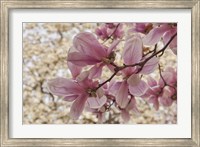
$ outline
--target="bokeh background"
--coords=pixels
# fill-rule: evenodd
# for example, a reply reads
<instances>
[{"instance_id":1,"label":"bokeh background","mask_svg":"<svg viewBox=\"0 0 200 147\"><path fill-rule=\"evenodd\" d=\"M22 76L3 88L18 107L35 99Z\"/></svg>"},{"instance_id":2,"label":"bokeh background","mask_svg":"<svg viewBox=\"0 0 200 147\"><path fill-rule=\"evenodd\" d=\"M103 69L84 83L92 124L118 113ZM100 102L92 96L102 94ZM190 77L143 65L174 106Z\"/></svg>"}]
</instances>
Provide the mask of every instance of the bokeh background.
<instances>
[{"instance_id":1,"label":"bokeh background","mask_svg":"<svg viewBox=\"0 0 200 147\"><path fill-rule=\"evenodd\" d=\"M69 118L69 114L71 103L69 102L63 101L61 97L54 96L49 93L46 87L47 80L59 77L71 78L71 74L67 66L66 61L68 51L72 44L73 37L78 33L86 31L94 33L96 28L101 24L97 23L23 23L23 124L94 124L98 123L97 117L90 112L84 111L78 120L75 121ZM158 111L157 111L149 104L144 100L140 98L136 98L137 102L137 106L140 112L138 113L131 112L131 120L127 123L134 124L177 124L177 104L175 103L170 107L160 107ZM171 66L175 68L177 64L176 57L170 50L166 50L160 61L163 67ZM116 124L123 123L119 110L113 109L110 113L106 113L106 124ZM151 74L154 78L159 77L159 73L157 69L155 72ZM103 77L109 77L109 73L105 71ZM120 56L116 59L120 61Z\"/></svg>"}]
</instances>

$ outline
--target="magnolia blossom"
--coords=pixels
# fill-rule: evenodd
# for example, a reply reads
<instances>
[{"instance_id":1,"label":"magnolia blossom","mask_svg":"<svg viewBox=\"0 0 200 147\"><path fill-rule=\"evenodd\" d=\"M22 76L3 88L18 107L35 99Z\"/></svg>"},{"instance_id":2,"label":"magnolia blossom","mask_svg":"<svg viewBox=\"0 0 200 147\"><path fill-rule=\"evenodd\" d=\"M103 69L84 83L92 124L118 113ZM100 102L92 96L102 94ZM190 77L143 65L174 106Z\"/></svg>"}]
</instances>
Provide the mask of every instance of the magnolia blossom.
<instances>
[{"instance_id":1,"label":"magnolia blossom","mask_svg":"<svg viewBox=\"0 0 200 147\"><path fill-rule=\"evenodd\" d=\"M148 78L148 83L149 87L145 94L142 97L148 98L150 103L153 103L154 108L157 110L159 109L159 105L160 103L164 106L171 106L174 100L176 100L176 88L177 78L176 71L172 68L167 68L163 75L162 74L163 80L161 77L159 80L159 82L158 82L150 76Z\"/></svg>"},{"instance_id":2,"label":"magnolia blossom","mask_svg":"<svg viewBox=\"0 0 200 147\"><path fill-rule=\"evenodd\" d=\"M58 96L62 96L65 101L73 102L72 107L71 105L70 116L74 119L78 119L78 118L81 114L84 108L86 103L91 108L99 108L103 106L106 102L107 100L103 93L102 89L100 88L96 91L93 90L98 86L98 82L96 81L94 81L88 78L88 72L84 72L75 79L77 80L70 80L63 78L58 78L51 80L48 81L48 88L51 93Z\"/></svg>"},{"instance_id":3,"label":"magnolia blossom","mask_svg":"<svg viewBox=\"0 0 200 147\"><path fill-rule=\"evenodd\" d=\"M101 39L103 40L108 39L111 37L114 39L121 38L122 38L124 33L123 29L123 25L119 23L107 23L103 24L98 28L95 31L96 35Z\"/></svg>"},{"instance_id":4,"label":"magnolia blossom","mask_svg":"<svg viewBox=\"0 0 200 147\"><path fill-rule=\"evenodd\" d=\"M115 57L115 55L113 51L115 49L119 42L119 40L114 41L109 48L105 46L101 45L92 33L84 32L85 33L80 33L76 36L75 37L73 41L73 46L70 50L67 60L68 62L68 66L74 78L79 74L80 74L82 67L84 67L88 65L95 65L90 69L90 73L89 78L96 78L100 76L102 71L103 66L107 65L111 70L113 70L113 66L109 64L114 61Z\"/></svg>"},{"instance_id":5,"label":"magnolia blossom","mask_svg":"<svg viewBox=\"0 0 200 147\"><path fill-rule=\"evenodd\" d=\"M150 45L148 46L154 45L160 41L162 37L164 44L164 45L168 43L167 42L171 39L171 37L177 33L177 29L176 24L157 24L159 25L155 25L153 29L151 29L151 30L145 37L144 35L143 41L144 45ZM175 55L176 53L177 55L177 36L176 36L169 45L169 46Z\"/></svg>"},{"instance_id":6,"label":"magnolia blossom","mask_svg":"<svg viewBox=\"0 0 200 147\"><path fill-rule=\"evenodd\" d=\"M145 81L141 80L140 75L141 74L148 74L154 71L157 65L158 60L157 59L155 56L148 61L147 62L142 68L142 70L140 66L130 67L128 67L121 71L124 78L124 81L118 83L119 88L117 93L116 96L116 101L121 108L125 108L128 101L129 101L128 98L129 92L134 96L139 96L143 95L146 91L148 87ZM143 47L142 42L142 40L140 36L136 35L137 36L131 36L126 39L123 55L124 63L127 65L131 65L141 62L139 61L143 61L142 54Z\"/></svg>"}]
</instances>

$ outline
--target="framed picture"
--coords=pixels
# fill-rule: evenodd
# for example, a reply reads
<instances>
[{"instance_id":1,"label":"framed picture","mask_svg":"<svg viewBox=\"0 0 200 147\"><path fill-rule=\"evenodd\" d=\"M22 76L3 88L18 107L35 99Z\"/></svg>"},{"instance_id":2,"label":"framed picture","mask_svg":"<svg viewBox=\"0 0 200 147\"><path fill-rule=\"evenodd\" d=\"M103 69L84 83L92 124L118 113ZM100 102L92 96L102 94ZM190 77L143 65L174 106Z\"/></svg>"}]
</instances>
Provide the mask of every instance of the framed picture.
<instances>
[{"instance_id":1,"label":"framed picture","mask_svg":"<svg viewBox=\"0 0 200 147\"><path fill-rule=\"evenodd\" d=\"M1 146L200 146L199 125L199 49L199 15L200 1L194 1L92 1L82 0L84 1L1 1L1 67Z\"/></svg>"}]
</instances>

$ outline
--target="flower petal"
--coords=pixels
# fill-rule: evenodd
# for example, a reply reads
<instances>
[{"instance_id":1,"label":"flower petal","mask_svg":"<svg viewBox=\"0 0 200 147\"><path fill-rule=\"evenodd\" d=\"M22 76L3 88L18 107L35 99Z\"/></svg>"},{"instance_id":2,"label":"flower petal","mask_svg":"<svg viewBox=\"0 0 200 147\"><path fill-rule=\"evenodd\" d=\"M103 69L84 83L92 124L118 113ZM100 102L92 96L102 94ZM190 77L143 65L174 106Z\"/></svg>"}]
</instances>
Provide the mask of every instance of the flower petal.
<instances>
[{"instance_id":1,"label":"flower petal","mask_svg":"<svg viewBox=\"0 0 200 147\"><path fill-rule=\"evenodd\" d=\"M151 58L148 62L147 60L147 62L143 67L141 71L139 73L145 74L149 74L153 72L156 68L158 64L158 58L156 57Z\"/></svg>"},{"instance_id":2,"label":"flower petal","mask_svg":"<svg viewBox=\"0 0 200 147\"><path fill-rule=\"evenodd\" d=\"M100 87L96 92L96 93L98 97L99 98L100 98L104 95L104 91L102 87Z\"/></svg>"},{"instance_id":3,"label":"flower petal","mask_svg":"<svg viewBox=\"0 0 200 147\"><path fill-rule=\"evenodd\" d=\"M76 81L80 82L79 83L87 79L88 79L89 73L88 71L85 71L81 73L76 77Z\"/></svg>"},{"instance_id":4,"label":"flower petal","mask_svg":"<svg viewBox=\"0 0 200 147\"><path fill-rule=\"evenodd\" d=\"M116 97L116 101L118 105L122 108L125 108L127 105L129 100L128 97L128 84L126 82L122 82L118 91L117 92Z\"/></svg>"},{"instance_id":5,"label":"flower petal","mask_svg":"<svg viewBox=\"0 0 200 147\"><path fill-rule=\"evenodd\" d=\"M64 78L55 78L57 79L49 80L47 84L47 85L50 92L55 95L60 96L65 96L71 94L79 94L83 92L83 90L79 85L72 81Z\"/></svg>"},{"instance_id":6,"label":"flower petal","mask_svg":"<svg viewBox=\"0 0 200 147\"><path fill-rule=\"evenodd\" d=\"M139 84L137 86L133 86L129 85L129 90L132 95L137 96L141 96L142 95L146 92L148 88L147 84L143 81L141 80Z\"/></svg>"},{"instance_id":7,"label":"flower petal","mask_svg":"<svg viewBox=\"0 0 200 147\"><path fill-rule=\"evenodd\" d=\"M127 110L131 110L135 108L136 106L136 101L134 97L133 96L130 100L130 101L127 106L126 109Z\"/></svg>"},{"instance_id":8,"label":"flower petal","mask_svg":"<svg viewBox=\"0 0 200 147\"><path fill-rule=\"evenodd\" d=\"M175 91L173 88L165 87L163 90L162 96L159 97L160 102L162 105L167 107L172 105L173 101L171 98L173 95Z\"/></svg>"},{"instance_id":9,"label":"flower petal","mask_svg":"<svg viewBox=\"0 0 200 147\"><path fill-rule=\"evenodd\" d=\"M70 112L70 117L74 119L74 120L78 119L82 112L84 108L86 100L87 100L87 96L85 95L80 95L74 102L71 107Z\"/></svg>"},{"instance_id":10,"label":"flower petal","mask_svg":"<svg viewBox=\"0 0 200 147\"><path fill-rule=\"evenodd\" d=\"M67 61L72 63L78 66L82 66L93 65L102 61L96 59L91 56L82 54L83 53L75 52L71 52L73 53L69 53L67 60Z\"/></svg>"},{"instance_id":11,"label":"flower petal","mask_svg":"<svg viewBox=\"0 0 200 147\"><path fill-rule=\"evenodd\" d=\"M116 50L117 45L119 44L121 40L116 39L116 41L115 39L109 48L108 48L107 52L108 56L115 48Z\"/></svg>"},{"instance_id":12,"label":"flower petal","mask_svg":"<svg viewBox=\"0 0 200 147\"><path fill-rule=\"evenodd\" d=\"M89 98L87 99L87 103L90 108L96 109L100 108L105 104L107 100L106 96L104 96L100 98Z\"/></svg>"},{"instance_id":13,"label":"flower petal","mask_svg":"<svg viewBox=\"0 0 200 147\"><path fill-rule=\"evenodd\" d=\"M123 82L112 82L112 80L109 84L108 93L111 94L116 95L116 94L118 91L122 83Z\"/></svg>"},{"instance_id":14,"label":"flower petal","mask_svg":"<svg viewBox=\"0 0 200 147\"><path fill-rule=\"evenodd\" d=\"M161 77L159 80L159 85L164 86L164 84L163 79L164 79L165 82L170 85L174 85L176 82L176 76L175 78L176 74L175 76L172 72L165 72L167 71L163 72L162 77L164 78L162 79Z\"/></svg>"},{"instance_id":15,"label":"flower petal","mask_svg":"<svg viewBox=\"0 0 200 147\"><path fill-rule=\"evenodd\" d=\"M171 29L164 34L163 38L164 44L168 44L167 43L171 38L177 31L177 30L178 29L174 28L172 29ZM174 53L175 54L177 54L177 35L171 42L169 45L169 46L172 50Z\"/></svg>"},{"instance_id":16,"label":"flower petal","mask_svg":"<svg viewBox=\"0 0 200 147\"><path fill-rule=\"evenodd\" d=\"M123 54L124 63L127 64L132 64L137 63L141 60L142 56L142 52L143 48L142 41L140 36L129 36L126 40L124 49Z\"/></svg>"},{"instance_id":17,"label":"flower petal","mask_svg":"<svg viewBox=\"0 0 200 147\"><path fill-rule=\"evenodd\" d=\"M157 85L157 83L155 79L154 79L150 76L148 76L147 81L147 82L150 87L153 87Z\"/></svg>"},{"instance_id":18,"label":"flower petal","mask_svg":"<svg viewBox=\"0 0 200 147\"><path fill-rule=\"evenodd\" d=\"M82 67L72 64L74 63L68 62L67 63L68 67L72 75L72 76L74 79L81 73Z\"/></svg>"},{"instance_id":19,"label":"flower petal","mask_svg":"<svg viewBox=\"0 0 200 147\"><path fill-rule=\"evenodd\" d=\"M73 43L74 47L78 50L83 54L92 56L96 59L101 59L102 57L106 57L106 51L104 47L102 46L101 45L92 33L86 32L82 32L84 33L80 33L76 36L75 37L73 41Z\"/></svg>"},{"instance_id":20,"label":"flower petal","mask_svg":"<svg viewBox=\"0 0 200 147\"><path fill-rule=\"evenodd\" d=\"M68 94L70 95L66 95L64 98L65 101L67 101L71 102L75 100L79 95L75 94Z\"/></svg>"},{"instance_id":21,"label":"flower petal","mask_svg":"<svg viewBox=\"0 0 200 147\"><path fill-rule=\"evenodd\" d=\"M89 77L87 78L91 79L100 77L102 73L102 69L104 65L105 64L99 63L101 64L97 64L92 67L89 71L90 73L89 72Z\"/></svg>"},{"instance_id":22,"label":"flower petal","mask_svg":"<svg viewBox=\"0 0 200 147\"><path fill-rule=\"evenodd\" d=\"M157 110L159 109L159 105L158 98L154 96L151 96L148 101L151 103L153 103L154 108Z\"/></svg>"},{"instance_id":23,"label":"flower petal","mask_svg":"<svg viewBox=\"0 0 200 147\"><path fill-rule=\"evenodd\" d=\"M129 111L128 113L126 110L122 110L121 112L121 116L124 121L124 122L128 122L130 119Z\"/></svg>"},{"instance_id":24,"label":"flower petal","mask_svg":"<svg viewBox=\"0 0 200 147\"><path fill-rule=\"evenodd\" d=\"M170 29L171 28L167 25L162 25L159 27L153 28L143 39L144 46L145 45L150 45L148 46L154 45L159 42L164 33Z\"/></svg>"},{"instance_id":25,"label":"flower petal","mask_svg":"<svg viewBox=\"0 0 200 147\"><path fill-rule=\"evenodd\" d=\"M139 74L133 74L127 79L127 83L131 86L137 86L139 84L141 80Z\"/></svg>"}]
</instances>

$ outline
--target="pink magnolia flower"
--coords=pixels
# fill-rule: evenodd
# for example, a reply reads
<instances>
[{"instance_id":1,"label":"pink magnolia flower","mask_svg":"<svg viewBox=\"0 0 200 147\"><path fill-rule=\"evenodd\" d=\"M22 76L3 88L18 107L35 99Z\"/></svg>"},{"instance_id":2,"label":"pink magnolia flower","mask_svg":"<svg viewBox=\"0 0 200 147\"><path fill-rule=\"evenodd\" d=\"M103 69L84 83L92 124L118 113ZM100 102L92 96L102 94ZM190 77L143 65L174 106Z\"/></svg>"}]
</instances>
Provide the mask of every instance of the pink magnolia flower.
<instances>
[{"instance_id":1,"label":"pink magnolia flower","mask_svg":"<svg viewBox=\"0 0 200 147\"><path fill-rule=\"evenodd\" d=\"M146 91L148 87L145 81L141 80L140 75L141 74L148 74L152 72L153 72L157 65L158 61L156 57L152 57L143 67L141 71L140 68L141 67L128 67L121 71L124 78L124 81L122 82L118 82L118 91L116 95L116 101L121 108L125 108L128 101L128 98L129 92L134 96L139 96L143 95ZM142 38L141 40L140 36L131 36L129 37L128 37L125 43L124 51L123 52L123 56L124 62L126 65L130 65L138 63L143 60L142 57L142 49L143 51ZM139 72L137 71L140 70Z\"/></svg>"},{"instance_id":2,"label":"pink magnolia flower","mask_svg":"<svg viewBox=\"0 0 200 147\"><path fill-rule=\"evenodd\" d=\"M65 101L73 101L70 112L70 116L74 119L78 119L82 112L85 106L85 104L89 105L90 108L99 108L105 104L107 100L106 98L103 94L103 90L100 88L96 91L93 90L98 86L99 83L96 81L92 81L92 80L88 78L89 73L88 72L84 72L77 76L76 80L70 80L63 78L58 78L51 80L48 81L48 88L51 93L58 96L62 96L63 97Z\"/></svg>"},{"instance_id":3,"label":"pink magnolia flower","mask_svg":"<svg viewBox=\"0 0 200 147\"><path fill-rule=\"evenodd\" d=\"M176 88L177 78L176 71L172 68L167 68L165 72L163 74L163 79L161 78L160 78L158 83L156 80L149 76L148 79L148 83L149 87L145 94L141 97L149 98L149 102L152 103L153 103L154 108L157 110L159 109L159 105L160 103L164 106L171 106L174 101L175 99L176 101ZM164 79L164 81L162 80Z\"/></svg>"},{"instance_id":4,"label":"pink magnolia flower","mask_svg":"<svg viewBox=\"0 0 200 147\"><path fill-rule=\"evenodd\" d=\"M95 30L96 35L101 39L103 40L108 39L110 38L108 37L112 37L113 39L122 38L124 34L123 27L123 25L118 23L106 23L104 24L103 24L98 28Z\"/></svg>"},{"instance_id":5,"label":"pink magnolia flower","mask_svg":"<svg viewBox=\"0 0 200 147\"><path fill-rule=\"evenodd\" d=\"M119 40L115 40L109 48L105 46L101 45L92 33L84 32L85 33L80 33L76 36L75 37L73 41L73 46L68 54L68 59L67 57L68 65L68 66L74 78L79 74L82 68L88 65L95 65L91 68L89 78L93 77L94 78L99 77L101 74L103 66L107 65L109 69L113 70L113 66L109 64L114 61L115 57L113 50L115 49L119 42Z\"/></svg>"},{"instance_id":6,"label":"pink magnolia flower","mask_svg":"<svg viewBox=\"0 0 200 147\"><path fill-rule=\"evenodd\" d=\"M146 45L150 45L148 46L154 45L160 41L162 37L163 39L164 44L168 44L167 43L171 38L171 37L177 33L177 29L176 24L158 24L160 25L155 25L153 29L151 29L151 30L143 39L143 43ZM171 49L175 55L176 53L177 55L177 36L176 36L169 45L169 49L170 47Z\"/></svg>"}]
</instances>

